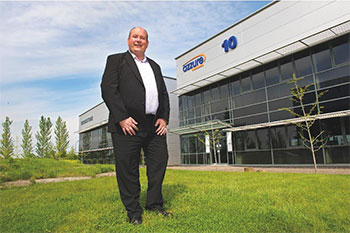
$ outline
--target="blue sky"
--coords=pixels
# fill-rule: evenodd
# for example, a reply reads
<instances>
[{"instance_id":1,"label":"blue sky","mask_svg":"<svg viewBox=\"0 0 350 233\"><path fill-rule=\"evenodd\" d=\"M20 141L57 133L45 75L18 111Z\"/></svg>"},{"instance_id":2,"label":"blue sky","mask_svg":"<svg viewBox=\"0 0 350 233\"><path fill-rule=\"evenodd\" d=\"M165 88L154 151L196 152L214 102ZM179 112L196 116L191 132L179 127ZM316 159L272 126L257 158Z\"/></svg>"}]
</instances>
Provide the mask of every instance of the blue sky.
<instances>
[{"instance_id":1,"label":"blue sky","mask_svg":"<svg viewBox=\"0 0 350 233\"><path fill-rule=\"evenodd\" d=\"M21 130L26 118L33 128L33 137L38 128L40 116L50 117L54 123L59 115L66 121L70 134L71 145L75 145L79 135L73 133L78 130L78 115L102 101L99 87L107 56L111 54L126 51L128 31L135 26L141 26L147 29L150 43L146 55L157 61L162 67L163 75L176 77L176 69L175 58L200 43L268 4L264 1L184 1L180 2L164 1L134 1L110 2L105 1L93 2L76 1L50 2L25 2L0 2L0 119L2 123L7 115L14 121L11 128L12 135L15 141L21 140Z\"/></svg>"}]
</instances>

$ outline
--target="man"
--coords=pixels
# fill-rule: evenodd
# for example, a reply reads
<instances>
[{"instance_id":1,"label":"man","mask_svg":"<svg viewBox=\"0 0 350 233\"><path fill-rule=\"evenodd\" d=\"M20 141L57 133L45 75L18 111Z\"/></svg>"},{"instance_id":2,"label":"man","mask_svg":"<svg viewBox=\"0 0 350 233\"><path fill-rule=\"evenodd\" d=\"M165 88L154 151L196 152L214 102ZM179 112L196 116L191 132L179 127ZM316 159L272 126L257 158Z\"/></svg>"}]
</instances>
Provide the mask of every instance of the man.
<instances>
[{"instance_id":1,"label":"man","mask_svg":"<svg viewBox=\"0 0 350 233\"><path fill-rule=\"evenodd\" d=\"M172 214L163 210L162 184L168 159L167 143L166 142L167 125L169 118L169 97L167 91L159 65L149 58L144 55L149 43L147 31L140 27L135 27L130 30L127 42L128 43L129 51L122 53L111 55L107 58L107 62L101 84L102 96L109 110L108 130L112 133L112 138L116 163L116 168L117 180L120 192L121 199L127 211L129 222L135 225L142 224L142 209L139 203L140 190L139 175L140 149L143 148L146 158L148 184L146 206L146 210L155 211L167 217Z\"/></svg>"}]
</instances>

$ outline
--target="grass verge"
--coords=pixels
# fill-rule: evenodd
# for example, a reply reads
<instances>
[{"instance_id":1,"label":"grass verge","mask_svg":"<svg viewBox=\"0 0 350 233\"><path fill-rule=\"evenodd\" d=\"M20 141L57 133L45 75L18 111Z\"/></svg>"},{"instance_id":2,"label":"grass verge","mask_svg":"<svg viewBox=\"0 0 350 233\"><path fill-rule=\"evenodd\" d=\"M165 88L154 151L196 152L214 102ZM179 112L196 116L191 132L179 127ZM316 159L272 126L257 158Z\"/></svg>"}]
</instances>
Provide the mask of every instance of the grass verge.
<instances>
[{"instance_id":1,"label":"grass verge","mask_svg":"<svg viewBox=\"0 0 350 233\"><path fill-rule=\"evenodd\" d=\"M40 158L26 158L24 159L5 159L0 160L0 183L8 181L23 180L45 178L65 177L88 176L96 176L96 174L107 172L114 171L115 167L114 165L103 165L99 164L95 165L88 165L82 164L76 160L59 160Z\"/></svg>"},{"instance_id":2,"label":"grass verge","mask_svg":"<svg viewBox=\"0 0 350 233\"><path fill-rule=\"evenodd\" d=\"M242 173L168 170L166 176L163 187L164 203L166 209L174 213L173 217L167 218L145 211L143 217L143 224L139 226L133 226L126 222L126 213L120 199L115 177L101 178L79 181L45 184L37 184L27 187L19 187L7 188L0 190L1 207L0 224L1 232L178 232L350 232L350 176L343 175L258 173ZM145 169L141 169L141 195L140 200L141 206L145 205L147 187L146 182Z\"/></svg>"}]
</instances>

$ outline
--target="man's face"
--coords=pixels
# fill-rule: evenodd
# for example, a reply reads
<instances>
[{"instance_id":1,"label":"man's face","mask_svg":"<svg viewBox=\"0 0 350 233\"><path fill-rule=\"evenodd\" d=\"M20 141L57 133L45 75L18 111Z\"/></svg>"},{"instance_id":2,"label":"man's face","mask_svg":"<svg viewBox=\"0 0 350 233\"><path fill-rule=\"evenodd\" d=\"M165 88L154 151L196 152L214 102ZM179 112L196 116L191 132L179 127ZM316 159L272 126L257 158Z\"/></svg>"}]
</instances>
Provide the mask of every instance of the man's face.
<instances>
[{"instance_id":1,"label":"man's face","mask_svg":"<svg viewBox=\"0 0 350 233\"><path fill-rule=\"evenodd\" d=\"M141 28L134 28L130 33L130 37L129 35L128 42L129 50L136 55L139 54L145 55L144 54L148 46L148 42L147 35L146 31Z\"/></svg>"}]
</instances>

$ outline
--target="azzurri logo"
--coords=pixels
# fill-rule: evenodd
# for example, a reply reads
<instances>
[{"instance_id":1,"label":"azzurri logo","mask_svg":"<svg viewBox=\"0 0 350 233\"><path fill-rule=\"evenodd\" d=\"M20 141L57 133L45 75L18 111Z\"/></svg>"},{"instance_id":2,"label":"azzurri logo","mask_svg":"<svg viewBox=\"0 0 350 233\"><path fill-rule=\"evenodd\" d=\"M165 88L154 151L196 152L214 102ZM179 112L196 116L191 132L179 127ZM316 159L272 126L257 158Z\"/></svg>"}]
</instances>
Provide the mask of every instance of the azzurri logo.
<instances>
[{"instance_id":1,"label":"azzurri logo","mask_svg":"<svg viewBox=\"0 0 350 233\"><path fill-rule=\"evenodd\" d=\"M203 66L206 59L206 55L204 54L199 54L191 59L183 65L183 72L188 72L186 71L191 70L193 71Z\"/></svg>"}]
</instances>

